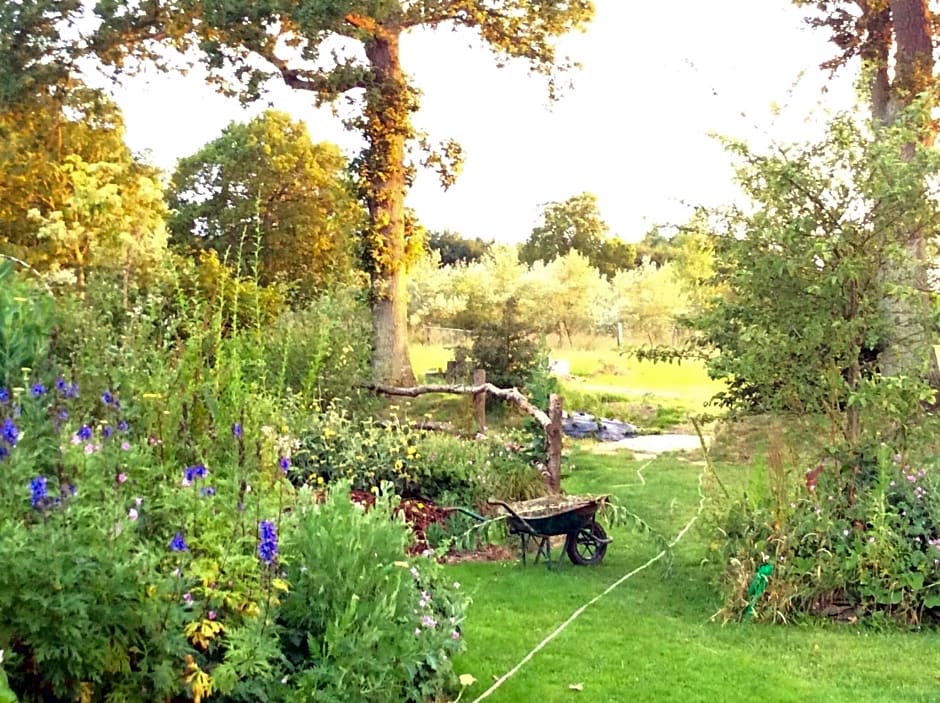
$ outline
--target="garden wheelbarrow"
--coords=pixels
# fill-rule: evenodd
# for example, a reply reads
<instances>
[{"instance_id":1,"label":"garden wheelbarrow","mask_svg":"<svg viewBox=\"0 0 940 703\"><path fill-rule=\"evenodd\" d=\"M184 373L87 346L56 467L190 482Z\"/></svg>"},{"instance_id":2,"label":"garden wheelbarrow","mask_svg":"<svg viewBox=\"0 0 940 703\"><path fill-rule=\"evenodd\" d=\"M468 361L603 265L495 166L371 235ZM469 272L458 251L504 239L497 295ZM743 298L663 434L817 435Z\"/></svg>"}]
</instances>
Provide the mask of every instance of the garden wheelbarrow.
<instances>
[{"instance_id":1,"label":"garden wheelbarrow","mask_svg":"<svg viewBox=\"0 0 940 703\"><path fill-rule=\"evenodd\" d=\"M497 500L488 500L489 504L497 506L506 511L510 534L519 534L521 545L521 560L525 565L529 542L536 539L537 547L535 561L544 556L547 563L551 566L551 536L566 535L565 550L571 562L576 565L595 565L602 562L611 539L596 519L597 510L608 501L609 495L596 497L552 496L523 502L509 503Z\"/></svg>"}]
</instances>

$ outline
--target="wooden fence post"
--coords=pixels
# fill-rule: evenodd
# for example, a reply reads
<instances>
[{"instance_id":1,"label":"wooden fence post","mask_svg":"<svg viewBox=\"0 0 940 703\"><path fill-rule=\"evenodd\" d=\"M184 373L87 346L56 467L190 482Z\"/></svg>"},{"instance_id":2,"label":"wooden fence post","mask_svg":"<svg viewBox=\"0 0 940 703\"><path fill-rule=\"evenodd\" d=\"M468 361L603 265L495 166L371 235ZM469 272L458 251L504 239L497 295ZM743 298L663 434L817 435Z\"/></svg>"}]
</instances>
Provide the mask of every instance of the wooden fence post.
<instances>
[{"instance_id":1,"label":"wooden fence post","mask_svg":"<svg viewBox=\"0 0 940 703\"><path fill-rule=\"evenodd\" d=\"M482 434L486 432L486 390L483 390L473 395L473 412L478 428L478 432ZM473 386L483 386L486 382L486 373L484 369L475 369L473 372Z\"/></svg>"},{"instance_id":2,"label":"wooden fence post","mask_svg":"<svg viewBox=\"0 0 940 703\"><path fill-rule=\"evenodd\" d=\"M551 493L555 494L560 493L562 438L562 430L561 426L563 405L561 395L551 394L549 400L549 418L550 422L546 430L548 442L548 487Z\"/></svg>"}]
</instances>

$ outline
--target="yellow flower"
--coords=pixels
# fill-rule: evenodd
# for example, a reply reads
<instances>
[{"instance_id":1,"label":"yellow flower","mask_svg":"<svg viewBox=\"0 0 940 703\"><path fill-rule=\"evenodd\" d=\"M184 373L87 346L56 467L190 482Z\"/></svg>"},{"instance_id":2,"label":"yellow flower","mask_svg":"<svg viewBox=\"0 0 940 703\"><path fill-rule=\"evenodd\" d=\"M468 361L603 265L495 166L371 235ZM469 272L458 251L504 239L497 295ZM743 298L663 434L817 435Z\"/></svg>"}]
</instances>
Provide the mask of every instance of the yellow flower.
<instances>
[{"instance_id":1,"label":"yellow flower","mask_svg":"<svg viewBox=\"0 0 940 703\"><path fill-rule=\"evenodd\" d=\"M214 683L210 675L200 669L193 659L191 655L186 655L187 670L183 680L190 686L194 703L202 703L203 698L210 696L214 689Z\"/></svg>"},{"instance_id":2,"label":"yellow flower","mask_svg":"<svg viewBox=\"0 0 940 703\"><path fill-rule=\"evenodd\" d=\"M404 464L404 463L399 459L395 461L395 470L399 471L403 468Z\"/></svg>"},{"instance_id":3,"label":"yellow flower","mask_svg":"<svg viewBox=\"0 0 940 703\"><path fill-rule=\"evenodd\" d=\"M216 620L203 619L198 621L193 621L187 624L184 629L186 636L193 645L206 649L210 641L225 629L223 624Z\"/></svg>"},{"instance_id":4,"label":"yellow flower","mask_svg":"<svg viewBox=\"0 0 940 703\"><path fill-rule=\"evenodd\" d=\"M472 685L477 681L475 677L470 674L461 674L458 678L459 682L462 687L466 687Z\"/></svg>"}]
</instances>

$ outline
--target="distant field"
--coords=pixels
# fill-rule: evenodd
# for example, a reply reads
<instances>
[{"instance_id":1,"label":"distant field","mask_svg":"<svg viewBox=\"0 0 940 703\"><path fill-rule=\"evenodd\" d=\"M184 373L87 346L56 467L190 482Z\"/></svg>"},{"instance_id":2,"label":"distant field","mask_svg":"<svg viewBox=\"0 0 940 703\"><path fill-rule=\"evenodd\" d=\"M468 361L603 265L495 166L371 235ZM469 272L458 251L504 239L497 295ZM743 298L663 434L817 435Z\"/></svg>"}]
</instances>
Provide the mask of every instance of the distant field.
<instances>
[{"instance_id":1,"label":"distant field","mask_svg":"<svg viewBox=\"0 0 940 703\"><path fill-rule=\"evenodd\" d=\"M652 429L666 429L682 422L688 414L703 412L709 399L723 388L723 383L709 379L702 363L697 361L678 364L658 364L639 360L621 353L609 340L602 340L596 349L560 349L551 351L550 358L568 361L571 375L561 379L566 408L626 419ZM453 350L442 345L413 345L411 349L413 366L419 379L423 378L425 373L445 368L447 361L453 357Z\"/></svg>"}]
</instances>

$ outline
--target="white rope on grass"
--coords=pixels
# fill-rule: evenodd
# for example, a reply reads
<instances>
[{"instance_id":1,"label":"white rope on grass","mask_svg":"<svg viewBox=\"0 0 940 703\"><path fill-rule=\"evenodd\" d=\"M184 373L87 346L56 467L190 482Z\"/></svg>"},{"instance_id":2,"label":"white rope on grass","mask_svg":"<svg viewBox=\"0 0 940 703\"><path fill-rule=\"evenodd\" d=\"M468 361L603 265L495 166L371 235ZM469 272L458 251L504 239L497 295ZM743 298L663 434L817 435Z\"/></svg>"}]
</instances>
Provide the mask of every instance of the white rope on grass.
<instances>
[{"instance_id":1,"label":"white rope on grass","mask_svg":"<svg viewBox=\"0 0 940 703\"><path fill-rule=\"evenodd\" d=\"M698 477L698 491L700 499L697 511L672 541L668 543L668 547L662 550L643 564L623 576L597 595L574 611L571 616L547 636L518 663L511 669L493 683L491 687L475 699L472 703L478 703L487 698L512 676L516 673L541 650L563 631L589 607L633 576L649 567L666 555L667 551L677 544L699 518L704 509L705 497L702 486L705 473L705 467Z\"/></svg>"},{"instance_id":2,"label":"white rope on grass","mask_svg":"<svg viewBox=\"0 0 940 703\"><path fill-rule=\"evenodd\" d=\"M617 488L624 488L642 486L646 486L646 480L642 473L649 465L655 461L656 457L653 457L645 462L645 463L636 470L636 474L640 482L636 483L614 484L610 487Z\"/></svg>"}]
</instances>

